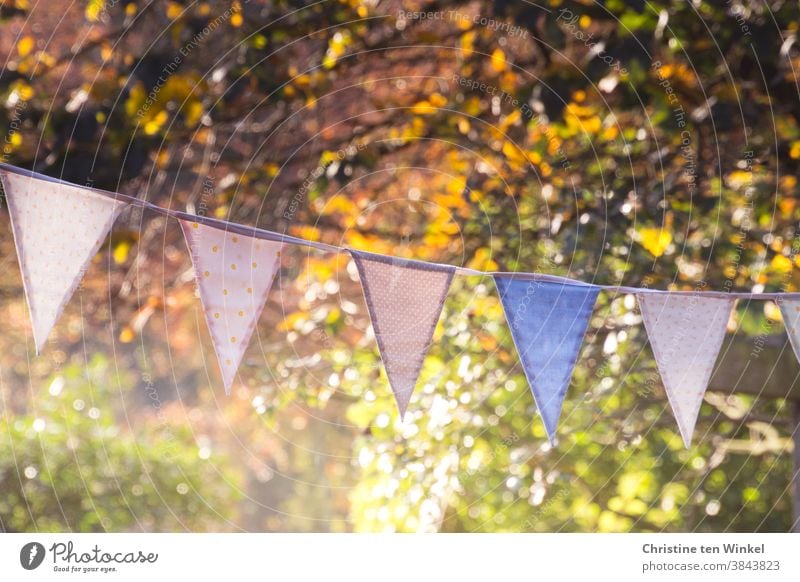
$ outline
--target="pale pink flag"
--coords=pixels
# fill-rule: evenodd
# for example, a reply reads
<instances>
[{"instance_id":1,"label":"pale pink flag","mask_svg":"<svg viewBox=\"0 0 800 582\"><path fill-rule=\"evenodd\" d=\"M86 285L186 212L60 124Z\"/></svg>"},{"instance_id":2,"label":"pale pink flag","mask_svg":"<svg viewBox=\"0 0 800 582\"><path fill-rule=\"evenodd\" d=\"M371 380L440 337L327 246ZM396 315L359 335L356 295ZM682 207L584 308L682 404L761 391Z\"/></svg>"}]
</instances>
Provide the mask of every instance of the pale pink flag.
<instances>
[{"instance_id":1,"label":"pale pink flag","mask_svg":"<svg viewBox=\"0 0 800 582\"><path fill-rule=\"evenodd\" d=\"M727 324L735 298L704 297L699 294L639 293L638 299L644 323L663 383L685 445L689 448L702 401L724 338Z\"/></svg>"},{"instance_id":2,"label":"pale pink flag","mask_svg":"<svg viewBox=\"0 0 800 582\"><path fill-rule=\"evenodd\" d=\"M180 221L191 254L202 305L220 366L226 393L230 395L230 390L238 368L264 306L275 275L279 267L282 243L262 240L203 225L193 221Z\"/></svg>"},{"instance_id":3,"label":"pale pink flag","mask_svg":"<svg viewBox=\"0 0 800 582\"><path fill-rule=\"evenodd\" d=\"M453 266L435 265L422 262L351 250L361 281L372 324L384 366L401 415L404 416L419 375L455 271Z\"/></svg>"},{"instance_id":4,"label":"pale pink flag","mask_svg":"<svg viewBox=\"0 0 800 582\"><path fill-rule=\"evenodd\" d=\"M25 294L31 317L33 334L37 354L41 352L52 329L78 285L89 263L105 240L112 225L125 203L92 191L75 186L0 171L7 200Z\"/></svg>"}]
</instances>

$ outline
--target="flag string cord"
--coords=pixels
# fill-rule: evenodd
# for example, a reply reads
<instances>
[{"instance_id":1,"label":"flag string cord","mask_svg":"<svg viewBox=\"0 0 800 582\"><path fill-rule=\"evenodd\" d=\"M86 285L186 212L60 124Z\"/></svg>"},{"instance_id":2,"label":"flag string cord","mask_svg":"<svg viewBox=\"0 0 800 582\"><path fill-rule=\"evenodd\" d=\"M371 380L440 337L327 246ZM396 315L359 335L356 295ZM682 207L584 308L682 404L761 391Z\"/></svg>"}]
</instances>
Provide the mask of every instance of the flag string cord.
<instances>
[{"instance_id":1,"label":"flag string cord","mask_svg":"<svg viewBox=\"0 0 800 582\"><path fill-rule=\"evenodd\" d=\"M93 187L79 185L33 171L0 162L0 171L11 173L39 180L93 192L173 219L196 222L203 225L248 237L287 244L293 244L332 253L351 253L352 248L330 244L210 217L162 207L148 201L132 196ZM800 292L765 292L664 290L626 286L589 283L565 277L540 273L488 271L415 259L397 259L401 261L422 263L435 268L454 269L456 274L470 276L511 277L517 279L557 283L568 285L596 287L606 291L630 294L642 294L665 293L680 295L691 295L707 297L773 300L778 299L800 299Z\"/></svg>"}]
</instances>

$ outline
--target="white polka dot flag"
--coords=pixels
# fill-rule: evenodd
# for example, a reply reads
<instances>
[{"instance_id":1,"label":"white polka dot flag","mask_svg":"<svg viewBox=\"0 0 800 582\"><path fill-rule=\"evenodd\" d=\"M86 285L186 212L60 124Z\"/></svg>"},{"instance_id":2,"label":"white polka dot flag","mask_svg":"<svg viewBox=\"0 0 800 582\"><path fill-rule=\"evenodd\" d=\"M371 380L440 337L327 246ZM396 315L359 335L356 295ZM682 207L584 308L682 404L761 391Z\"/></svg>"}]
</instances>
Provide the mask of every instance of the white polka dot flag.
<instances>
[{"instance_id":1,"label":"white polka dot flag","mask_svg":"<svg viewBox=\"0 0 800 582\"><path fill-rule=\"evenodd\" d=\"M785 328L796 357L800 360L800 300L796 299L783 299L778 302Z\"/></svg>"},{"instance_id":2,"label":"white polka dot flag","mask_svg":"<svg viewBox=\"0 0 800 582\"><path fill-rule=\"evenodd\" d=\"M698 294L651 293L641 293L637 296L645 326L665 389L685 445L689 448L702 401L724 338L727 324L734 304L735 298L703 297Z\"/></svg>"},{"instance_id":3,"label":"white polka dot flag","mask_svg":"<svg viewBox=\"0 0 800 582\"><path fill-rule=\"evenodd\" d=\"M77 187L15 174L2 172L0 176L6 194L18 259L22 275L23 285L32 323L33 336L37 354L41 352L52 329L81 280L86 268L105 240L118 214L126 203Z\"/></svg>"},{"instance_id":4,"label":"white polka dot flag","mask_svg":"<svg viewBox=\"0 0 800 582\"><path fill-rule=\"evenodd\" d=\"M405 413L418 378L455 271L454 267L430 264L422 262L358 251L350 251L358 270L373 328L384 366L402 418Z\"/></svg>"},{"instance_id":5,"label":"white polka dot flag","mask_svg":"<svg viewBox=\"0 0 800 582\"><path fill-rule=\"evenodd\" d=\"M279 267L282 243L262 240L182 220L181 224L192 259L202 305L219 363L226 392L228 394L243 356L267 299L275 275Z\"/></svg>"}]
</instances>

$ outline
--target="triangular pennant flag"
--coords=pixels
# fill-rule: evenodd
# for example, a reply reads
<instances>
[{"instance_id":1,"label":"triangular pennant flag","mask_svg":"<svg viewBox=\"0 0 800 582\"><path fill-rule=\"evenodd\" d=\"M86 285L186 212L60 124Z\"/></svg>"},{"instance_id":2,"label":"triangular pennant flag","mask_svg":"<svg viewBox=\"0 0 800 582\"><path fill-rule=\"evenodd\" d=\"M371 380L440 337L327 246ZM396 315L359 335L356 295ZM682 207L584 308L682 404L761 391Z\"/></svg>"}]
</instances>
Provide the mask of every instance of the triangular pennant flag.
<instances>
[{"instance_id":1,"label":"triangular pennant flag","mask_svg":"<svg viewBox=\"0 0 800 582\"><path fill-rule=\"evenodd\" d=\"M527 379L545 427L549 440L553 443L563 403L580 349L599 290L597 286L564 284L503 276L494 276L508 324Z\"/></svg>"},{"instance_id":2,"label":"triangular pennant flag","mask_svg":"<svg viewBox=\"0 0 800 582\"><path fill-rule=\"evenodd\" d=\"M800 360L800 299L780 299L779 305L784 325L791 344L796 357Z\"/></svg>"},{"instance_id":3,"label":"triangular pennant flag","mask_svg":"<svg viewBox=\"0 0 800 582\"><path fill-rule=\"evenodd\" d=\"M643 320L664 387L676 418L685 446L689 448L703 398L725 335L726 328L735 298L703 297L697 294L651 293L641 293L637 295Z\"/></svg>"},{"instance_id":4,"label":"triangular pennant flag","mask_svg":"<svg viewBox=\"0 0 800 582\"><path fill-rule=\"evenodd\" d=\"M80 187L10 173L0 172L7 200L25 294L32 322L33 335L37 353L41 353L49 334L78 285L89 263L101 246L124 203Z\"/></svg>"},{"instance_id":5,"label":"triangular pennant flag","mask_svg":"<svg viewBox=\"0 0 800 582\"><path fill-rule=\"evenodd\" d=\"M361 281L372 324L384 366L402 418L405 413L419 375L455 271L453 266L437 265L351 250Z\"/></svg>"},{"instance_id":6,"label":"triangular pennant flag","mask_svg":"<svg viewBox=\"0 0 800 582\"><path fill-rule=\"evenodd\" d=\"M221 370L226 394L230 394L231 386L238 368L264 306L275 275L279 267L282 243L262 240L203 225L196 222L181 221L183 232L190 250L201 301Z\"/></svg>"}]
</instances>

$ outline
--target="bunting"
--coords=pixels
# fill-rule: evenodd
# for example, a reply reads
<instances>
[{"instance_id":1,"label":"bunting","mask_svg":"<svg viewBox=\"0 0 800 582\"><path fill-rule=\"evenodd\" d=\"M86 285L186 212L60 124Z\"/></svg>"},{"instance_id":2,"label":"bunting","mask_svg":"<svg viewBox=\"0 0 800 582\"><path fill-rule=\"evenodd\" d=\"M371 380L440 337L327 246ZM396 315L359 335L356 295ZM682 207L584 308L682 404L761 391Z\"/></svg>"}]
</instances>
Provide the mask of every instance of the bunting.
<instances>
[{"instance_id":1,"label":"bunting","mask_svg":"<svg viewBox=\"0 0 800 582\"><path fill-rule=\"evenodd\" d=\"M134 205L179 220L189 247L203 309L228 394L265 303L280 262L280 252L284 244L301 244L329 252L350 252L356 265L384 367L401 416L406 412L454 275L458 272L473 275L489 274L494 278L517 351L550 442L554 440L562 406L599 291L603 289L636 294L657 364L685 446L689 447L700 408L736 297L777 300L796 355L800 358L800 293L677 293L608 285L592 285L552 276L521 273L486 273L468 268L404 259L349 249L211 219L197 222L197 217L120 194L73 185L0 163L0 176L7 202L37 353L41 352L48 336L123 207Z\"/></svg>"},{"instance_id":2,"label":"bunting","mask_svg":"<svg viewBox=\"0 0 800 582\"><path fill-rule=\"evenodd\" d=\"M0 172L8 204L13 234L23 282L24 291L32 323L33 336L37 354L41 353L52 329L81 280L84 272L104 241L124 203L79 187L55 182L39 180L11 173Z\"/></svg>"},{"instance_id":3,"label":"bunting","mask_svg":"<svg viewBox=\"0 0 800 582\"><path fill-rule=\"evenodd\" d=\"M735 300L731 298L703 297L698 294L644 293L637 295L644 323L664 386L678 424L685 446L689 448L702 401L714 367L724 337L727 324Z\"/></svg>"},{"instance_id":4,"label":"bunting","mask_svg":"<svg viewBox=\"0 0 800 582\"><path fill-rule=\"evenodd\" d=\"M264 306L276 272L279 266L282 243L261 240L202 225L196 222L180 221L191 254L202 305L219 363L226 393L229 394L238 368Z\"/></svg>"},{"instance_id":5,"label":"bunting","mask_svg":"<svg viewBox=\"0 0 800 582\"><path fill-rule=\"evenodd\" d=\"M350 250L360 277L365 298L382 359L401 417L405 414L427 352L456 268Z\"/></svg>"},{"instance_id":6,"label":"bunting","mask_svg":"<svg viewBox=\"0 0 800 582\"><path fill-rule=\"evenodd\" d=\"M569 285L502 276L496 276L495 281L508 324L527 379L550 441L554 441L558 422L564 400L595 302L600 288L589 285Z\"/></svg>"}]
</instances>

